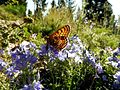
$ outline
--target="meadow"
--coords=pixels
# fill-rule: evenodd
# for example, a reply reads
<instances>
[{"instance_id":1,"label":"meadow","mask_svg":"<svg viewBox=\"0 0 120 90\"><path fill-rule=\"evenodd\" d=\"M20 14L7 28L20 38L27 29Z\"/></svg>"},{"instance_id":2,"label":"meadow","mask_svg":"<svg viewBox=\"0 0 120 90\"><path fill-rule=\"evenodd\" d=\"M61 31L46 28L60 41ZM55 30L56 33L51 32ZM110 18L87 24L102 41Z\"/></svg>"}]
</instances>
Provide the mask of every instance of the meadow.
<instances>
[{"instance_id":1,"label":"meadow","mask_svg":"<svg viewBox=\"0 0 120 90\"><path fill-rule=\"evenodd\" d=\"M0 63L0 90L119 90L120 88L120 30L119 26L117 30L110 27L107 28L97 23L89 21L84 21L82 20L83 16L81 12L78 19L74 20L72 15L68 8L64 7L58 9L54 8L50 9L48 14L45 16L40 16L40 14L35 16L25 17L25 9L24 5L14 6L10 5L4 6L6 5L0 5ZM70 33L68 37L67 36L68 41L66 46L60 51L56 50L54 46L50 45L47 45L47 42L45 38L52 34L57 30L66 25L70 25Z\"/></svg>"}]
</instances>

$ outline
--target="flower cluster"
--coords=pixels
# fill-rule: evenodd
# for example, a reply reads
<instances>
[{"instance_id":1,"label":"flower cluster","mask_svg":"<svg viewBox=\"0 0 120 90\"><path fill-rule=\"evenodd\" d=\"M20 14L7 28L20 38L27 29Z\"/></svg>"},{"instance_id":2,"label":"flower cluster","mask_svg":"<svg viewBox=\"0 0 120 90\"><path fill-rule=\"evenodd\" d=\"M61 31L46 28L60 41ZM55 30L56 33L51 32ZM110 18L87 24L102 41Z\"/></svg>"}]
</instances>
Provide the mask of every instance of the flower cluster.
<instances>
[{"instance_id":1,"label":"flower cluster","mask_svg":"<svg viewBox=\"0 0 120 90\"><path fill-rule=\"evenodd\" d=\"M13 49L9 49L8 54L11 55L12 61L12 62L9 67L8 67L4 73L9 77L11 78L12 77L16 74L14 73L22 73L22 69L23 70L26 68L30 70L34 69L33 68L33 64L35 64L41 56L42 57L47 56L50 61L51 62L57 59L63 61L71 59L75 61L75 62L80 64L84 62L88 62L89 63L95 68L96 72L94 76L97 78L102 77L103 82L104 81L108 81L107 77L104 73L103 67L99 61L97 61L96 56L95 58L93 51L92 53L89 51L85 49L85 45L82 42L77 35L74 35L73 37L69 39L66 47L62 50L61 51L57 51L53 46L47 45L41 45L40 49L37 49L37 46L33 43L25 41L24 41L18 46ZM116 56L120 55L120 48L117 48L117 49L113 51L113 56L108 58L108 61L110 62L106 62L117 68L119 68L120 66L120 61L118 57ZM30 83L23 86L22 90L42 90L42 88L44 88L39 80L41 79L37 80L35 80L32 84ZM113 76L115 80L113 84L113 87L118 88L120 88L120 71L119 71L114 75ZM0 59L0 71L8 65ZM0 51L0 54L4 53L2 52L4 51ZM35 56L36 54L40 57ZM101 75L103 76L98 76Z\"/></svg>"},{"instance_id":2,"label":"flower cluster","mask_svg":"<svg viewBox=\"0 0 120 90\"><path fill-rule=\"evenodd\" d=\"M34 81L33 84L25 85L24 86L22 89L19 90L42 90L44 88L43 85L39 82L41 81Z\"/></svg>"},{"instance_id":3,"label":"flower cluster","mask_svg":"<svg viewBox=\"0 0 120 90\"><path fill-rule=\"evenodd\" d=\"M120 59L118 57L120 54L120 47L116 48L116 49L112 51L112 56L108 57L108 61L110 61L105 63L110 63L113 67L118 68L120 67Z\"/></svg>"},{"instance_id":4,"label":"flower cluster","mask_svg":"<svg viewBox=\"0 0 120 90\"><path fill-rule=\"evenodd\" d=\"M5 67L6 69L7 64L2 60L0 58L0 71L2 71Z\"/></svg>"},{"instance_id":5,"label":"flower cluster","mask_svg":"<svg viewBox=\"0 0 120 90\"><path fill-rule=\"evenodd\" d=\"M112 51L112 56L110 57L108 57L108 62L105 63L110 64L112 65L112 66L116 68L120 68L120 59L117 57L120 56L120 47L119 47L117 48L116 49ZM120 71L117 71L116 74L113 75L113 76L115 80L113 84L113 87L116 89L120 89Z\"/></svg>"},{"instance_id":6,"label":"flower cluster","mask_svg":"<svg viewBox=\"0 0 120 90\"><path fill-rule=\"evenodd\" d=\"M85 49L85 47L82 42L77 35L75 35L71 38L70 38L68 43L65 49L64 49L59 52L58 51L53 48L55 47L43 45L41 46L41 50L39 51L39 55L43 56L46 55L48 56L50 60L53 60L58 59L62 61L66 60L67 59L72 59L76 61L74 62L80 63L88 61L86 62L88 62L96 69L97 73L95 75L96 78L98 78L102 77L103 82L104 81L108 81L107 77L104 71L103 67L99 61L98 62L95 56L94 58L94 53L90 53L89 51ZM109 57L108 59L110 64L111 63L114 67L119 67L120 65L120 61L116 56L116 55L120 55L120 48L117 48L117 49L113 51L113 57ZM120 77L120 75L117 74L117 77L116 74L113 76L116 76L115 80L116 78L117 80L119 75ZM115 86L115 82L113 85ZM118 82L120 80L116 81ZM106 63L108 63L107 61Z\"/></svg>"},{"instance_id":7,"label":"flower cluster","mask_svg":"<svg viewBox=\"0 0 120 90\"><path fill-rule=\"evenodd\" d=\"M112 76L116 79L115 80L113 84L113 87L117 89L120 89L120 71L116 71L118 72L114 75Z\"/></svg>"},{"instance_id":8,"label":"flower cluster","mask_svg":"<svg viewBox=\"0 0 120 90\"><path fill-rule=\"evenodd\" d=\"M30 69L34 63L37 62L37 58L31 53L31 50L35 50L36 49L36 45L30 42L24 41L20 44L21 45L14 48L16 49L12 50L8 50L10 51L8 52L11 56L12 58L12 62L9 68L8 67L5 73L6 75L7 73L8 77L12 77L14 74L15 73L19 73L20 71L21 70L22 70L29 67Z\"/></svg>"},{"instance_id":9,"label":"flower cluster","mask_svg":"<svg viewBox=\"0 0 120 90\"><path fill-rule=\"evenodd\" d=\"M102 65L101 67L100 63L96 63L96 59L93 54L93 53L91 54L87 49L86 51L85 47L82 42L77 35L74 35L74 36L70 38L68 43L65 49L62 50L58 52L59 51L55 50L55 48L51 46L48 46L48 48L45 47L47 47L46 45L42 45L41 48L40 52L39 50L39 55L43 56L45 55L49 55L47 56L51 59L49 60L55 60L57 58L62 61L66 60L67 59L71 59L75 60L76 63L81 63L85 61L89 62L91 65L97 69L99 73L104 71L102 71ZM86 57L86 61L85 59Z\"/></svg>"},{"instance_id":10,"label":"flower cluster","mask_svg":"<svg viewBox=\"0 0 120 90\"><path fill-rule=\"evenodd\" d=\"M78 37L79 36L74 35L69 41L67 44L66 48L65 48L62 50L58 52L53 46L47 45L43 45L41 46L41 50L36 51L40 54L38 55L41 56L47 55L50 59L51 61L56 59L57 58L62 61L63 61L69 58L73 58L76 62L81 62L83 58L82 55L84 50L84 46L81 41Z\"/></svg>"},{"instance_id":11,"label":"flower cluster","mask_svg":"<svg viewBox=\"0 0 120 90\"><path fill-rule=\"evenodd\" d=\"M4 70L5 68L6 70L7 63L5 62L0 58L0 71ZM4 50L0 49L0 56L4 54Z\"/></svg>"}]
</instances>

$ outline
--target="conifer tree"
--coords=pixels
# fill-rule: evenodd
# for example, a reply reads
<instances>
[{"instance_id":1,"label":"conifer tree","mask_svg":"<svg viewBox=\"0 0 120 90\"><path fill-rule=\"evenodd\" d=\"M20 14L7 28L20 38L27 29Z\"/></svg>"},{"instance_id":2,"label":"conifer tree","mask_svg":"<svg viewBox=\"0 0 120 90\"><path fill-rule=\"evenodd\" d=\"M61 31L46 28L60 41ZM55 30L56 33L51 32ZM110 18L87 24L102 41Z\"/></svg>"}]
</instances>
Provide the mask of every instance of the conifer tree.
<instances>
[{"instance_id":1,"label":"conifer tree","mask_svg":"<svg viewBox=\"0 0 120 90\"><path fill-rule=\"evenodd\" d=\"M47 5L46 0L35 0L36 4L36 10L35 15L38 16L42 17L43 13L41 12L45 12L46 8Z\"/></svg>"},{"instance_id":2,"label":"conifer tree","mask_svg":"<svg viewBox=\"0 0 120 90\"><path fill-rule=\"evenodd\" d=\"M72 20L73 19L73 15L75 10L74 1L75 0L67 0L67 6L70 13L71 15Z\"/></svg>"},{"instance_id":3,"label":"conifer tree","mask_svg":"<svg viewBox=\"0 0 120 90\"><path fill-rule=\"evenodd\" d=\"M89 20L91 20L101 25L104 25L105 27L109 27L110 23L110 19L113 12L112 11L111 4L106 0L83 0L83 1L85 4L83 8L84 8L85 19L86 18Z\"/></svg>"},{"instance_id":4,"label":"conifer tree","mask_svg":"<svg viewBox=\"0 0 120 90\"><path fill-rule=\"evenodd\" d=\"M52 8L56 7L56 5L55 0L53 0L51 4Z\"/></svg>"},{"instance_id":5,"label":"conifer tree","mask_svg":"<svg viewBox=\"0 0 120 90\"><path fill-rule=\"evenodd\" d=\"M66 6L66 5L64 0L58 0L58 7L61 7L59 8L64 7Z\"/></svg>"}]
</instances>

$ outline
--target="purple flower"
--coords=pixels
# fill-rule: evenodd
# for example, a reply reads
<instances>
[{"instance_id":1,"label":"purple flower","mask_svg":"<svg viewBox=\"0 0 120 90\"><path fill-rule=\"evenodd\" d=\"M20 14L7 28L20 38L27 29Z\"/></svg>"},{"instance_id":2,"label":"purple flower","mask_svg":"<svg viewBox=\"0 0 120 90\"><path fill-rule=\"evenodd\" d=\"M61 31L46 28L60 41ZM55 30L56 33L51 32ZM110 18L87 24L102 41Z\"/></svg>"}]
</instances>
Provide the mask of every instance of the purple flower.
<instances>
[{"instance_id":1,"label":"purple flower","mask_svg":"<svg viewBox=\"0 0 120 90\"><path fill-rule=\"evenodd\" d=\"M28 67L26 66L30 64L30 65L34 64L37 60L37 59L34 55L30 54L26 55L28 54L20 54L16 55L16 58L14 59L12 64L14 65L16 70L20 70L25 68Z\"/></svg>"},{"instance_id":2,"label":"purple flower","mask_svg":"<svg viewBox=\"0 0 120 90\"><path fill-rule=\"evenodd\" d=\"M4 62L4 61L0 59L0 71L8 65Z\"/></svg>"},{"instance_id":3,"label":"purple flower","mask_svg":"<svg viewBox=\"0 0 120 90\"><path fill-rule=\"evenodd\" d=\"M38 82L34 82L34 87L33 85L34 89L35 90L42 90L44 88L40 82L41 81L36 81Z\"/></svg>"},{"instance_id":4,"label":"purple flower","mask_svg":"<svg viewBox=\"0 0 120 90\"><path fill-rule=\"evenodd\" d=\"M100 63L94 65L97 65L95 67L99 75L100 74L104 72L102 67Z\"/></svg>"},{"instance_id":5,"label":"purple flower","mask_svg":"<svg viewBox=\"0 0 120 90\"><path fill-rule=\"evenodd\" d=\"M41 45L41 50L37 50L38 55L40 56L47 55L48 54L47 45Z\"/></svg>"},{"instance_id":6,"label":"purple flower","mask_svg":"<svg viewBox=\"0 0 120 90\"><path fill-rule=\"evenodd\" d=\"M42 90L44 88L42 84L41 85L40 81L36 81L38 82L34 81L33 84L25 85L24 86L22 89L19 90Z\"/></svg>"},{"instance_id":7,"label":"purple flower","mask_svg":"<svg viewBox=\"0 0 120 90\"><path fill-rule=\"evenodd\" d=\"M113 87L118 90L119 88L120 90L120 71L116 71L118 72L114 75L112 76L116 79L115 80L113 84Z\"/></svg>"},{"instance_id":8,"label":"purple flower","mask_svg":"<svg viewBox=\"0 0 120 90\"><path fill-rule=\"evenodd\" d=\"M35 33L30 36L35 39L37 35L36 33Z\"/></svg>"},{"instance_id":9,"label":"purple flower","mask_svg":"<svg viewBox=\"0 0 120 90\"><path fill-rule=\"evenodd\" d=\"M113 61L111 61L111 65L116 68L118 67L118 63Z\"/></svg>"},{"instance_id":10,"label":"purple flower","mask_svg":"<svg viewBox=\"0 0 120 90\"><path fill-rule=\"evenodd\" d=\"M32 86L33 85L23 85L25 86L21 89L19 90L34 90Z\"/></svg>"},{"instance_id":11,"label":"purple flower","mask_svg":"<svg viewBox=\"0 0 120 90\"><path fill-rule=\"evenodd\" d=\"M84 45L83 44L77 35L74 35L70 40L74 42L72 43L77 43L75 44L79 45L79 48L84 49Z\"/></svg>"},{"instance_id":12,"label":"purple flower","mask_svg":"<svg viewBox=\"0 0 120 90\"><path fill-rule=\"evenodd\" d=\"M71 39L71 40L79 42L81 42L81 41L77 35L74 35Z\"/></svg>"},{"instance_id":13,"label":"purple flower","mask_svg":"<svg viewBox=\"0 0 120 90\"><path fill-rule=\"evenodd\" d=\"M23 41L20 45L21 52L23 52L27 54L28 53L30 53L31 48L32 50L36 50L36 45L35 44L31 42Z\"/></svg>"},{"instance_id":14,"label":"purple flower","mask_svg":"<svg viewBox=\"0 0 120 90\"><path fill-rule=\"evenodd\" d=\"M62 50L58 52L53 46L49 45L42 45L40 50L37 50L37 52L40 57L43 56L48 56L50 60L54 60L58 58L58 59L63 61L67 59L67 58L71 58L75 60L75 62L81 62L81 64L84 58L83 53L83 52L85 49L85 48L82 43L78 36L76 35L75 35L70 39L69 40L69 41L65 49ZM87 58L88 56L88 60L94 67L95 65L95 60L96 60L87 50L86 55Z\"/></svg>"},{"instance_id":15,"label":"purple flower","mask_svg":"<svg viewBox=\"0 0 120 90\"><path fill-rule=\"evenodd\" d=\"M58 60L64 61L67 57L67 53L60 51L62 52L59 52L56 56L60 59Z\"/></svg>"},{"instance_id":16,"label":"purple flower","mask_svg":"<svg viewBox=\"0 0 120 90\"><path fill-rule=\"evenodd\" d=\"M33 55L29 55L27 59L28 59L28 60L31 65L37 62L38 59Z\"/></svg>"},{"instance_id":17,"label":"purple flower","mask_svg":"<svg viewBox=\"0 0 120 90\"><path fill-rule=\"evenodd\" d=\"M117 80L115 80L113 84L113 88L116 90L119 90L120 88L120 82Z\"/></svg>"},{"instance_id":18,"label":"purple flower","mask_svg":"<svg viewBox=\"0 0 120 90\"><path fill-rule=\"evenodd\" d=\"M31 42L23 41L20 45L20 47L15 49L15 50L10 52L12 59L12 64L16 70L20 70L26 68L30 63L30 65L34 64L37 60L37 56L36 58L32 53L33 52L29 50L32 49L34 50L33 53L36 49L36 45L35 44Z\"/></svg>"},{"instance_id":19,"label":"purple flower","mask_svg":"<svg viewBox=\"0 0 120 90\"><path fill-rule=\"evenodd\" d=\"M37 45L31 42L29 44L30 48L32 48L36 49L37 46L35 46Z\"/></svg>"},{"instance_id":20,"label":"purple flower","mask_svg":"<svg viewBox=\"0 0 120 90\"><path fill-rule=\"evenodd\" d=\"M119 69L120 65L120 61L118 61L118 64L117 66Z\"/></svg>"},{"instance_id":21,"label":"purple flower","mask_svg":"<svg viewBox=\"0 0 120 90\"><path fill-rule=\"evenodd\" d=\"M114 75L113 76L114 78L120 82L120 71L119 71Z\"/></svg>"},{"instance_id":22,"label":"purple flower","mask_svg":"<svg viewBox=\"0 0 120 90\"><path fill-rule=\"evenodd\" d=\"M102 75L103 82L104 81L108 81L107 76L106 75Z\"/></svg>"},{"instance_id":23,"label":"purple flower","mask_svg":"<svg viewBox=\"0 0 120 90\"><path fill-rule=\"evenodd\" d=\"M120 55L120 47L116 48L113 52L113 55L118 56L116 55Z\"/></svg>"},{"instance_id":24,"label":"purple flower","mask_svg":"<svg viewBox=\"0 0 120 90\"><path fill-rule=\"evenodd\" d=\"M108 60L111 61L117 61L115 62L119 61L118 58L114 56L115 57L108 57Z\"/></svg>"},{"instance_id":25,"label":"purple flower","mask_svg":"<svg viewBox=\"0 0 120 90\"><path fill-rule=\"evenodd\" d=\"M0 49L0 54L1 56L4 52L4 50L2 49Z\"/></svg>"},{"instance_id":26,"label":"purple flower","mask_svg":"<svg viewBox=\"0 0 120 90\"><path fill-rule=\"evenodd\" d=\"M6 74L8 78L12 78L14 75L14 73L19 73L19 70L15 70L14 67L15 66L12 66L8 68L7 69L5 73Z\"/></svg>"},{"instance_id":27,"label":"purple flower","mask_svg":"<svg viewBox=\"0 0 120 90\"><path fill-rule=\"evenodd\" d=\"M27 61L28 63L27 56L24 54L22 54L19 56L18 57L13 63L13 64L15 67L15 69L20 70L21 70L27 67Z\"/></svg>"},{"instance_id":28,"label":"purple flower","mask_svg":"<svg viewBox=\"0 0 120 90\"><path fill-rule=\"evenodd\" d=\"M87 60L94 68L96 63L96 61L95 63L96 59L96 58L92 56L89 52L89 50L88 52L86 49L85 54L88 60Z\"/></svg>"}]
</instances>

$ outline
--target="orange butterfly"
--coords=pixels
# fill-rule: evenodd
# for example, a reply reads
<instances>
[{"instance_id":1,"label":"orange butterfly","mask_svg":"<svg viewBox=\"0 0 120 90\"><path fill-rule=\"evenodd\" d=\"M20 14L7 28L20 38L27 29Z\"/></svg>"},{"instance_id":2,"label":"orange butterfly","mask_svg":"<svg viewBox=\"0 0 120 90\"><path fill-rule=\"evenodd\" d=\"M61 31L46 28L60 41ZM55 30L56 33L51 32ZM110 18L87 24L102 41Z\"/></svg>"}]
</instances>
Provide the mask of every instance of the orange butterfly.
<instances>
[{"instance_id":1,"label":"orange butterfly","mask_svg":"<svg viewBox=\"0 0 120 90\"><path fill-rule=\"evenodd\" d=\"M70 32L70 26L69 25L65 25L65 26L59 29L55 32L52 34L48 36L47 40L47 44L51 45L59 51L63 49L67 44L68 40L67 42L67 38Z\"/></svg>"}]
</instances>

